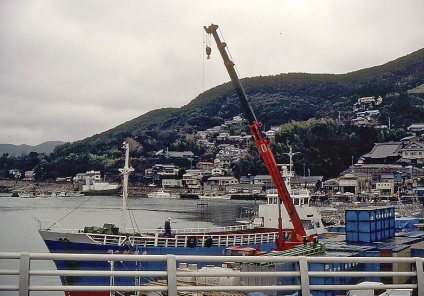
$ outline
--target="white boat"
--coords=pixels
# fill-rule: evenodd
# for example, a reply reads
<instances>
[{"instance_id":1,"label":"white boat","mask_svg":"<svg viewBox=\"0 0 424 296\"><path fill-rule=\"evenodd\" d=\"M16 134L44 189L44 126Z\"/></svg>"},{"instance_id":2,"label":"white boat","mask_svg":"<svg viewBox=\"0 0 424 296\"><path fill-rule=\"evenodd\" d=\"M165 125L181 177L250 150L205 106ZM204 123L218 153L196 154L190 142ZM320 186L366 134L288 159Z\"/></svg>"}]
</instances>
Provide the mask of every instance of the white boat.
<instances>
[{"instance_id":1,"label":"white boat","mask_svg":"<svg viewBox=\"0 0 424 296\"><path fill-rule=\"evenodd\" d=\"M304 228L307 236L314 234L321 235L327 231L322 221L321 215L316 207L310 205L311 195L309 190L305 188L299 189L292 189L290 181L290 178L294 176L294 172L290 169L293 166L292 159L293 154L290 150L290 153L286 153L290 156L289 170L287 165L281 166L281 173L287 189ZM293 225L286 209L283 205L277 206L281 202L276 190L268 190L266 196L267 203L263 204L259 204L257 215L253 220L253 224L262 226L266 228L278 228L279 208L281 209L281 216L284 228L292 229Z\"/></svg>"},{"instance_id":2,"label":"white boat","mask_svg":"<svg viewBox=\"0 0 424 296\"><path fill-rule=\"evenodd\" d=\"M24 198L34 198L36 197L36 193L33 191L28 192L26 191L22 191L17 193L19 197Z\"/></svg>"},{"instance_id":3,"label":"white boat","mask_svg":"<svg viewBox=\"0 0 424 296\"><path fill-rule=\"evenodd\" d=\"M73 197L84 196L84 194L80 192L76 191L59 191L61 192L56 192L55 191L54 196L59 197Z\"/></svg>"},{"instance_id":4,"label":"white boat","mask_svg":"<svg viewBox=\"0 0 424 296\"><path fill-rule=\"evenodd\" d=\"M165 191L163 188L159 189L159 190L148 193L147 196L150 198L177 198L177 195L170 193L172 192Z\"/></svg>"},{"instance_id":5,"label":"white boat","mask_svg":"<svg viewBox=\"0 0 424 296\"><path fill-rule=\"evenodd\" d=\"M225 194L221 194L214 192L210 193L204 193L203 195L199 195L199 199L215 199L228 200L232 197L229 195Z\"/></svg>"}]
</instances>

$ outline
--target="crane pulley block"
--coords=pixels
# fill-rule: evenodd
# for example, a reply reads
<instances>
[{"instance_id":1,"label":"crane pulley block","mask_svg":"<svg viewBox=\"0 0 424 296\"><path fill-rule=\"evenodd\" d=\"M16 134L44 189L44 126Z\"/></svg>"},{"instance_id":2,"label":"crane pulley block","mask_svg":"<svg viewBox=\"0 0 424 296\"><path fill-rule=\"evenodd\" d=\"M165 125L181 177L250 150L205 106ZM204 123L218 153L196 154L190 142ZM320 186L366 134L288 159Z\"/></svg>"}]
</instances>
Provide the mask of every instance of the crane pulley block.
<instances>
[{"instance_id":1,"label":"crane pulley block","mask_svg":"<svg viewBox=\"0 0 424 296\"><path fill-rule=\"evenodd\" d=\"M210 59L211 51L211 47L207 46L206 45L206 49L207 59Z\"/></svg>"}]
</instances>

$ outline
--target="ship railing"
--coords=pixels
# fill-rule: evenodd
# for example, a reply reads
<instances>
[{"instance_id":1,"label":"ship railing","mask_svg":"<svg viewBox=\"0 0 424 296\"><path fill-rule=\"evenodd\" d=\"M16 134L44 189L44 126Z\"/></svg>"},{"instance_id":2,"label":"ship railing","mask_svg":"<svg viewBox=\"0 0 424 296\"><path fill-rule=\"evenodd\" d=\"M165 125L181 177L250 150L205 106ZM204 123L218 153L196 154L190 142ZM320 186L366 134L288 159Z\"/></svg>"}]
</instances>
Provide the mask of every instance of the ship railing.
<instances>
[{"instance_id":1,"label":"ship railing","mask_svg":"<svg viewBox=\"0 0 424 296\"><path fill-rule=\"evenodd\" d=\"M87 232L87 236L88 236L93 240L101 244L106 245L122 245L127 241L127 237L122 235L99 234L88 233Z\"/></svg>"},{"instance_id":2,"label":"ship railing","mask_svg":"<svg viewBox=\"0 0 424 296\"><path fill-rule=\"evenodd\" d=\"M248 245L254 244L253 245L265 243L271 243L276 241L278 236L278 232L266 232L262 233L251 233L237 234L233 233L223 234L210 234L176 235L172 237L163 237L162 234L156 234L153 236L136 235L128 237L128 242L134 246L142 246L146 247L148 246L171 247L195 247L202 246L200 247L225 246Z\"/></svg>"},{"instance_id":3,"label":"ship railing","mask_svg":"<svg viewBox=\"0 0 424 296\"><path fill-rule=\"evenodd\" d=\"M211 227L203 228L205 227L198 228L200 227L192 228L180 228L172 229L173 234L189 234L191 233L196 234L200 234L224 232L230 232L248 230L253 228L255 226L248 224L244 225L237 225L229 226L215 227ZM162 228L148 229L140 229L126 228L124 232L131 233L140 233L153 234L153 235L157 233L162 234L165 230Z\"/></svg>"},{"instance_id":4,"label":"ship railing","mask_svg":"<svg viewBox=\"0 0 424 296\"><path fill-rule=\"evenodd\" d=\"M52 230L57 229L64 232L78 232L74 230L73 231L65 229L56 221L52 220L44 220L36 218L33 218L37 220L38 224L38 229L48 230Z\"/></svg>"},{"instance_id":5,"label":"ship railing","mask_svg":"<svg viewBox=\"0 0 424 296\"><path fill-rule=\"evenodd\" d=\"M415 295L424 295L424 285L423 258L401 257L371 257L275 256L271 257L255 256L199 256L177 255L82 254L48 253L9 253L1 252L0 257L0 295L10 295L6 292L19 292L19 296L44 295L48 292L108 291L115 295L126 292L139 295L146 295L150 292L165 293L170 296L184 295L182 293L196 293L203 295L209 292L225 292L233 294L246 294L250 292L262 292L268 295L286 295L298 292L298 296L323 295L346 295L348 290L391 289L402 289ZM109 270L77 270L73 268L56 270L54 267L46 268L53 260L79 262L77 261L106 262L111 264ZM163 270L117 270L113 268L114 262L158 263L167 267ZM106 279L105 284L79 285L60 285L59 276L74 277L94 277ZM214 268L202 270L196 269L199 261L211 266L219 266L224 262L233 264L240 269L225 270ZM146 284L116 285L116 278L145 280ZM362 266L378 266L374 269L360 268ZM147 279L157 279L161 280L147 282ZM389 264L392 268L388 269Z\"/></svg>"},{"instance_id":6,"label":"ship railing","mask_svg":"<svg viewBox=\"0 0 424 296\"><path fill-rule=\"evenodd\" d=\"M242 225L238 225L217 227L199 228L182 228L172 229L172 232L176 234L182 234L193 233L200 234L225 232L229 232L242 231L252 229L255 225L247 224ZM55 230L55 229L70 233L78 233L84 231L81 229L66 229L61 226L57 221L49 220L44 220L35 218L38 222L38 228L45 230ZM151 234L153 235L157 233L161 234L164 230L161 228L143 229L139 229L127 228L123 231L130 234L133 233L140 233Z\"/></svg>"},{"instance_id":7,"label":"ship railing","mask_svg":"<svg viewBox=\"0 0 424 296\"><path fill-rule=\"evenodd\" d=\"M208 246L206 247L219 246L254 245L258 244L275 242L278 236L278 232L266 232L262 233L241 233L215 234L204 234L182 235L175 235L171 237L164 237L159 232L154 235L147 235L138 233L126 236L124 235L100 234L94 233L86 233L86 235L99 244L108 245L123 245L124 243L128 243L133 246L145 247L149 246L156 247L187 247Z\"/></svg>"}]
</instances>

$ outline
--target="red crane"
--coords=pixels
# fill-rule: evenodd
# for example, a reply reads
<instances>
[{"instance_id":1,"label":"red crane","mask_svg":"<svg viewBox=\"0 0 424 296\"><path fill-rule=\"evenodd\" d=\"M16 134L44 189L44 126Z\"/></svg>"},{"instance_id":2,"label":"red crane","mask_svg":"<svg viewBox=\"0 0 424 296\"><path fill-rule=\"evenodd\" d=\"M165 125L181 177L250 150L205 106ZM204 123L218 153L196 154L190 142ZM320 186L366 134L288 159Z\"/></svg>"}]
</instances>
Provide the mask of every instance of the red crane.
<instances>
[{"instance_id":1,"label":"red crane","mask_svg":"<svg viewBox=\"0 0 424 296\"><path fill-rule=\"evenodd\" d=\"M226 47L226 43L221 41L217 32L218 26L213 24L208 27L204 27L205 31L213 36L235 89L239 97L242 106L249 122L248 126L266 167L276 187L278 194L288 213L294 228L288 240L283 239L282 219L280 214L278 220L279 237L277 243L277 250L289 249L306 241L312 241L313 237L307 237L301 221L286 187L279 170L273 154L269 146L270 140L265 138L262 134L261 129L262 123L258 122L254 113L247 99L246 95L235 70L233 61L230 60ZM206 47L206 51L209 57L211 51L211 47Z\"/></svg>"}]
</instances>

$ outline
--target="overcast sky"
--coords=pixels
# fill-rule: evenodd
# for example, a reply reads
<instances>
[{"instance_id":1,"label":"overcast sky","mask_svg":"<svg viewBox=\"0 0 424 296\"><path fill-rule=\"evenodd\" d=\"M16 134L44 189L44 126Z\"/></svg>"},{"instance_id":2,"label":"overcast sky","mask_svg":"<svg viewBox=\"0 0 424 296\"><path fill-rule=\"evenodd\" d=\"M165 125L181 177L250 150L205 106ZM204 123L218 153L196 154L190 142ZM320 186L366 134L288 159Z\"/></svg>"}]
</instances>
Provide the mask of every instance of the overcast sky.
<instances>
[{"instance_id":1,"label":"overcast sky","mask_svg":"<svg viewBox=\"0 0 424 296\"><path fill-rule=\"evenodd\" d=\"M424 0L314 0L260 0L167 1L47 0L0 0L0 143L37 145L48 140L75 141L100 133L155 109L167 107L180 107L187 104L202 92L230 80L213 41L211 60L206 60L203 46L208 42L203 29L203 25L217 24L228 46L241 77L263 76L291 72L326 73L344 73L382 64L408 54L424 47Z\"/></svg>"}]
</instances>

